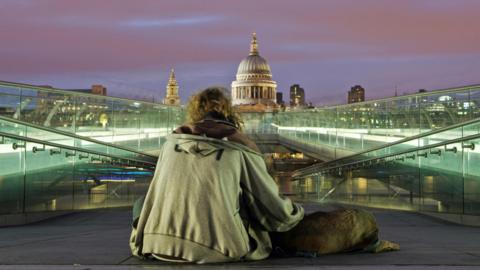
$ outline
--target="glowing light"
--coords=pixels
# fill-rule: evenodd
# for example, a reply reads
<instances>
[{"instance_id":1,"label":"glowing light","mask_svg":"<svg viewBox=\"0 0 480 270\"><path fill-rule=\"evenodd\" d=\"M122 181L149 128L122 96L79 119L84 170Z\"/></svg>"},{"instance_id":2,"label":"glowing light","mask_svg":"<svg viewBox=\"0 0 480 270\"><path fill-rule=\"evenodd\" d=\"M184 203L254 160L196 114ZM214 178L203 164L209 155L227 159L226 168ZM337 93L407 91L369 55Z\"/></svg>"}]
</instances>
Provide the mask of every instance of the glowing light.
<instances>
[{"instance_id":1,"label":"glowing light","mask_svg":"<svg viewBox=\"0 0 480 270\"><path fill-rule=\"evenodd\" d=\"M366 193L367 191L367 179L365 178L358 178L358 191L361 193Z\"/></svg>"}]
</instances>

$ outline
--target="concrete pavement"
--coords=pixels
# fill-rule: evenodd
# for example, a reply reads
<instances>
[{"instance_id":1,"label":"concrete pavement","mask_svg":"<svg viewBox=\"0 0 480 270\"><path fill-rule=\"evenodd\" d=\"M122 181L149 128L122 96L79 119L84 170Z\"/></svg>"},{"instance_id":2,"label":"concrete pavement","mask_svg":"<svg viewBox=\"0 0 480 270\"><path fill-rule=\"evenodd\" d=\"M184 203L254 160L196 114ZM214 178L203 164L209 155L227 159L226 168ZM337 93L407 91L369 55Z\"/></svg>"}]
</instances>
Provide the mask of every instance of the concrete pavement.
<instances>
[{"instance_id":1,"label":"concrete pavement","mask_svg":"<svg viewBox=\"0 0 480 270\"><path fill-rule=\"evenodd\" d=\"M130 209L111 209L109 210L98 210L72 214L25 226L0 228L0 269L143 269L163 269L178 268L185 269L196 268L261 269L277 268L282 269L447 269L480 269L480 228L456 225L415 213L385 210L373 210L380 226L380 237L397 242L403 247L397 252L377 254L355 253L331 255L314 258L271 258L263 261L204 266L171 264L157 261L144 261L131 257L128 245L128 240L130 233ZM308 213L325 207L311 204L305 206Z\"/></svg>"}]
</instances>

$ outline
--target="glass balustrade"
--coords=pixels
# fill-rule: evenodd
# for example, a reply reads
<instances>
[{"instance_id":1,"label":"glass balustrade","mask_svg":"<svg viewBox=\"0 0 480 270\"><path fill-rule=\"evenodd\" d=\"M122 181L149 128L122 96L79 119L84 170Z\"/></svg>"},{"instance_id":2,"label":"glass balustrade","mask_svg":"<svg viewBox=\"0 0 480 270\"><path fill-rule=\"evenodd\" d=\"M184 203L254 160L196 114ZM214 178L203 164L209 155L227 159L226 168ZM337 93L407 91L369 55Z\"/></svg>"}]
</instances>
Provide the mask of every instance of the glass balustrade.
<instances>
[{"instance_id":1,"label":"glass balustrade","mask_svg":"<svg viewBox=\"0 0 480 270\"><path fill-rule=\"evenodd\" d=\"M148 161L152 161L157 160L155 156L146 154L138 151L99 141L86 137L78 136L72 133L63 132L63 131L40 126L16 120L6 117L0 116L0 132L22 136L35 139L39 139L44 141L51 142L67 146L72 146L84 149L122 157L131 157Z\"/></svg>"},{"instance_id":2,"label":"glass balustrade","mask_svg":"<svg viewBox=\"0 0 480 270\"><path fill-rule=\"evenodd\" d=\"M132 205L135 199L144 194L153 175L155 162L106 154L90 150L48 142L0 132L0 214L15 214L52 211L127 206Z\"/></svg>"},{"instance_id":3,"label":"glass balustrade","mask_svg":"<svg viewBox=\"0 0 480 270\"><path fill-rule=\"evenodd\" d=\"M480 214L480 171L479 166L480 134L480 99L480 86L470 86L352 104L294 111L241 113L247 134L277 134L280 139L312 149L331 147L333 156L346 158L296 172L297 181L290 183L300 198L319 201L333 201L401 209L455 213ZM52 89L12 83L0 82L0 192L1 214L108 207L130 205L136 195L144 193L152 176L155 158L142 152L158 151L168 134L184 121L184 110L180 107ZM360 155L346 156L360 151Z\"/></svg>"},{"instance_id":4,"label":"glass balustrade","mask_svg":"<svg viewBox=\"0 0 480 270\"><path fill-rule=\"evenodd\" d=\"M381 147L377 147L370 150L364 151L348 156L328 162L321 163L305 169L303 171L312 171L319 170L326 167L337 166L342 164L364 160L389 154L397 153L414 148L437 144L442 142L480 134L480 119L476 119L457 124L446 128L439 129L407 138L389 144L385 144Z\"/></svg>"},{"instance_id":5,"label":"glass balustrade","mask_svg":"<svg viewBox=\"0 0 480 270\"><path fill-rule=\"evenodd\" d=\"M287 138L299 143L308 144L310 148L323 147L330 147L334 149L347 150L345 154L363 151L412 136L464 122L480 117L480 85L470 86L429 92L351 104L310 109L287 111L243 114L247 132L254 133L277 133L282 138Z\"/></svg>"},{"instance_id":6,"label":"glass balustrade","mask_svg":"<svg viewBox=\"0 0 480 270\"><path fill-rule=\"evenodd\" d=\"M360 160L351 160L347 162L312 172L297 175L293 185L299 197L306 200L340 202L350 204L363 205L384 208L446 213L480 215L480 170L477 164L480 160L480 136L478 132L457 139L445 140L429 145L377 156Z\"/></svg>"},{"instance_id":7,"label":"glass balustrade","mask_svg":"<svg viewBox=\"0 0 480 270\"><path fill-rule=\"evenodd\" d=\"M147 102L88 94L49 88L4 82L0 82L0 115L25 122L60 130L95 139L101 141L131 148L140 151L157 151L163 143L165 136L184 121L184 112L181 107L171 106Z\"/></svg>"},{"instance_id":8,"label":"glass balustrade","mask_svg":"<svg viewBox=\"0 0 480 270\"><path fill-rule=\"evenodd\" d=\"M254 113L241 113L245 123L245 132L250 133L273 133L300 143L307 143L310 147L329 146L336 149L344 149L355 153L425 132L480 117L480 85L465 87L448 89L352 104L293 111ZM161 145L165 136L184 121L184 110L180 107L171 106L139 101L72 92L56 89L4 82L0 82L0 115L43 126L59 129L95 139L144 151L156 151Z\"/></svg>"}]
</instances>

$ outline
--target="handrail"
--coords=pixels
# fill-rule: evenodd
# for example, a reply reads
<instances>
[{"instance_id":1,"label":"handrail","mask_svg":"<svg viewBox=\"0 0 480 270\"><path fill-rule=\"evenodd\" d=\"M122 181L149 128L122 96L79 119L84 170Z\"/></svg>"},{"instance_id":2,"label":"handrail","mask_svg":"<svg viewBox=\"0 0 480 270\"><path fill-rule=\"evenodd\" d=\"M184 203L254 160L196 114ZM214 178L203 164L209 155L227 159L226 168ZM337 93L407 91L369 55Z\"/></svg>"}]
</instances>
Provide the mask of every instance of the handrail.
<instances>
[{"instance_id":1,"label":"handrail","mask_svg":"<svg viewBox=\"0 0 480 270\"><path fill-rule=\"evenodd\" d=\"M314 165L298 170L300 172L305 170L306 171L312 169L321 169L321 167L326 166L333 163L340 162L344 160L352 158L363 155L363 154L375 151L396 145L402 144L402 143L413 140L432 135L438 133L468 125L478 122L480 123L480 118L476 118L471 120L459 123L445 127L433 130L401 139L397 141L385 144L378 146L347 156L341 158L326 162Z\"/></svg>"},{"instance_id":2,"label":"handrail","mask_svg":"<svg viewBox=\"0 0 480 270\"><path fill-rule=\"evenodd\" d=\"M118 159L131 161L152 166L157 165L155 160L150 161L146 160L142 160L129 157L125 157L104 153L93 150L86 149L70 146L60 144L51 142L44 141L13 134L2 132L0 130L0 136L3 137L12 138L16 140L19 140L27 142L39 144L51 146L57 148L61 148L75 151L79 152L88 153L94 155L103 156Z\"/></svg>"},{"instance_id":3,"label":"handrail","mask_svg":"<svg viewBox=\"0 0 480 270\"><path fill-rule=\"evenodd\" d=\"M401 155L412 152L416 152L450 144L458 143L464 141L480 138L480 134L476 134L445 141L434 144L418 147L412 149L408 149L393 153L386 154L384 155L363 160L359 160L348 163L338 165L320 169L322 172L328 170L336 169L341 167L350 166L355 164L369 162L373 161ZM318 171L311 173L307 173L299 175L294 173L298 172L297 171L292 174L292 178L294 179L320 173Z\"/></svg>"},{"instance_id":4,"label":"handrail","mask_svg":"<svg viewBox=\"0 0 480 270\"><path fill-rule=\"evenodd\" d=\"M152 155L132 149L128 147L117 145L111 143L105 142L88 137L83 136L73 133L57 129L42 126L22 121L7 117L0 116L0 120L8 121L11 122L22 125L54 133L59 134L78 139L106 146L131 152L137 154L142 155L153 158L157 158L157 156Z\"/></svg>"},{"instance_id":5,"label":"handrail","mask_svg":"<svg viewBox=\"0 0 480 270\"><path fill-rule=\"evenodd\" d=\"M329 168L323 170L330 170L338 168L338 167L351 166L354 164L362 162L369 162L373 160L384 159L395 156L402 155L407 153L416 151L416 152L433 148L443 145L445 146L446 145L456 143L463 141L467 141L473 139L480 138L480 134L476 134L476 135L467 136L460 139L455 139L431 145L420 147L414 150L405 150L395 154L389 154L388 156L378 157L372 158L368 160L362 161L353 162L348 164L343 164L336 167ZM319 201L323 201L333 193L339 185L343 184L347 179L348 178L343 178L340 182L336 183L337 184L333 187L320 198Z\"/></svg>"},{"instance_id":6,"label":"handrail","mask_svg":"<svg viewBox=\"0 0 480 270\"><path fill-rule=\"evenodd\" d=\"M178 107L178 106L173 105L156 103L140 100L131 99L108 96L96 95L97 94L84 93L55 88L50 88L22 83L11 82L5 81L0 80L0 86L20 87L34 90L38 90L55 93L61 93L69 95L86 97L90 97L100 99L108 99L122 101L135 102L142 103L150 105L158 106L162 106L167 108Z\"/></svg>"}]
</instances>

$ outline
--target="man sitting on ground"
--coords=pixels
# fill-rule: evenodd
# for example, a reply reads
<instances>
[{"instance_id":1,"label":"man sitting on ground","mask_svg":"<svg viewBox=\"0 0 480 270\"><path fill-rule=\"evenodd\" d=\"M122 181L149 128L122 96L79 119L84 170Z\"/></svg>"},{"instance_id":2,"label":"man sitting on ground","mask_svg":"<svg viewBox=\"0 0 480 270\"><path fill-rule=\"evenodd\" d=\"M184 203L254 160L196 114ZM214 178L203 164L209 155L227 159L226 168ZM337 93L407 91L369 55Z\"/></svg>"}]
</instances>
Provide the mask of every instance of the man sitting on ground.
<instances>
[{"instance_id":1,"label":"man sitting on ground","mask_svg":"<svg viewBox=\"0 0 480 270\"><path fill-rule=\"evenodd\" d=\"M339 212L328 215L318 213L304 218L304 211L302 207L288 199L280 196L277 185L268 173L263 157L254 142L241 132L242 122L239 116L234 110L225 90L221 88L209 88L191 97L187 110L188 124L178 128L167 139L161 150L155 173L143 203L136 206L134 213L134 220L130 243L133 255L143 258L151 256L160 260L182 262L207 263L265 259L272 251L271 237L269 233L279 232L273 236L277 244L287 252L314 252L320 254L372 247L378 249L377 229L373 215L367 215L362 211ZM322 221L336 219L345 228L337 231L342 235L332 247L321 244L325 233L330 233L311 225L317 220ZM351 226L358 226L355 236L348 230ZM335 230L335 225L328 227Z\"/></svg>"}]
</instances>

